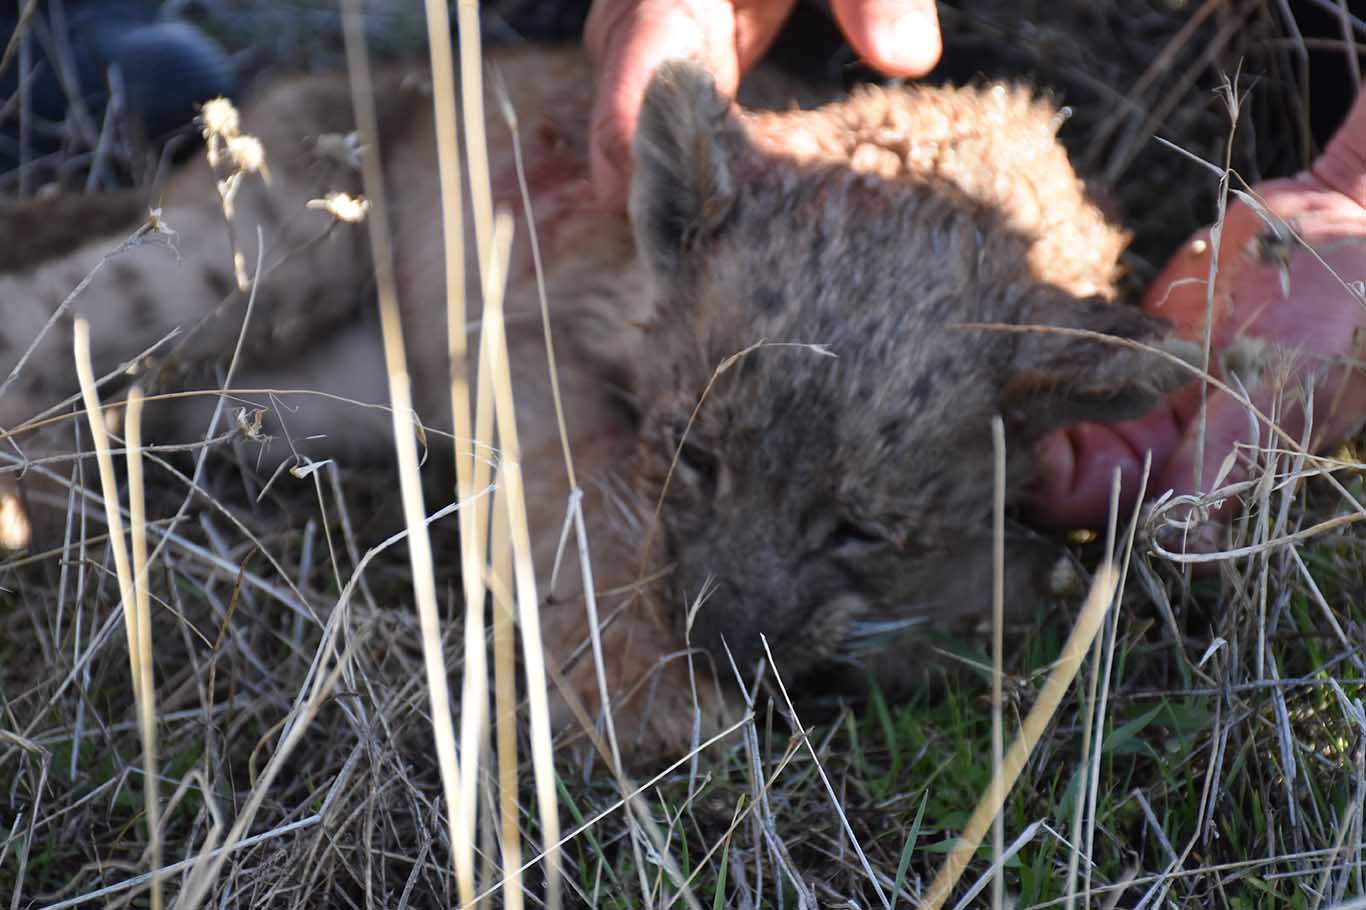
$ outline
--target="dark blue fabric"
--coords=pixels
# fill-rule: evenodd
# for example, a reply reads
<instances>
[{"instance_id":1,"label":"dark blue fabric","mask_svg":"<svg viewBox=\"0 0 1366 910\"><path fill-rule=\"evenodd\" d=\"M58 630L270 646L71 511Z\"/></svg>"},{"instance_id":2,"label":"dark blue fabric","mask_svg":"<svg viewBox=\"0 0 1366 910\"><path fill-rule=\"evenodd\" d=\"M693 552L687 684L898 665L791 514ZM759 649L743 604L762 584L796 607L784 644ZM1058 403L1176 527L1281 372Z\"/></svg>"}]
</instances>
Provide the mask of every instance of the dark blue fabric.
<instances>
[{"instance_id":1,"label":"dark blue fabric","mask_svg":"<svg viewBox=\"0 0 1366 910\"><path fill-rule=\"evenodd\" d=\"M108 73L113 66L121 73L130 126L144 138L154 140L193 120L196 104L219 95L231 94L236 82L228 56L212 40L187 23L159 19L158 4L136 0L65 0L63 18L54 17L43 3L37 12L49 33L69 49L69 60L77 91L99 126L109 95ZM61 148L62 124L70 101L43 41L30 37L31 59L29 102L33 120L31 127L31 154L37 157ZM0 78L0 109L6 112L0 123L0 173L18 165L19 106L9 103L19 88L20 58L16 52ZM7 45L18 21L15 3L4 3L0 15L0 45Z\"/></svg>"}]
</instances>

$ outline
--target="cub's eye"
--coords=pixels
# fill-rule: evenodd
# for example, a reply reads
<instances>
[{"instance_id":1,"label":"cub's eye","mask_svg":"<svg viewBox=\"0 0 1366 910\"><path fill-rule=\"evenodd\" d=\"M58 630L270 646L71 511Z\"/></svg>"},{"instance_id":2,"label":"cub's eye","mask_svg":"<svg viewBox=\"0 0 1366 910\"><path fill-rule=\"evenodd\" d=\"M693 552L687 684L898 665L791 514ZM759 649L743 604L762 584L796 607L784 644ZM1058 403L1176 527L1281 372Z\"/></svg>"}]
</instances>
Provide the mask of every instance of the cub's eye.
<instances>
[{"instance_id":1,"label":"cub's eye","mask_svg":"<svg viewBox=\"0 0 1366 910\"><path fill-rule=\"evenodd\" d=\"M679 468L689 472L701 482L709 483L715 480L719 465L718 457L692 434L684 435L686 424L681 424L673 428L671 436L671 447L676 454Z\"/></svg>"},{"instance_id":2,"label":"cub's eye","mask_svg":"<svg viewBox=\"0 0 1366 910\"><path fill-rule=\"evenodd\" d=\"M869 528L851 521L845 520L836 525L829 535L826 542L827 547L834 550L864 550L880 546L887 542L885 537Z\"/></svg>"},{"instance_id":3,"label":"cub's eye","mask_svg":"<svg viewBox=\"0 0 1366 910\"><path fill-rule=\"evenodd\" d=\"M716 456L702 445L689 441L685 441L679 451L679 463L706 479L714 478L718 464Z\"/></svg>"}]
</instances>

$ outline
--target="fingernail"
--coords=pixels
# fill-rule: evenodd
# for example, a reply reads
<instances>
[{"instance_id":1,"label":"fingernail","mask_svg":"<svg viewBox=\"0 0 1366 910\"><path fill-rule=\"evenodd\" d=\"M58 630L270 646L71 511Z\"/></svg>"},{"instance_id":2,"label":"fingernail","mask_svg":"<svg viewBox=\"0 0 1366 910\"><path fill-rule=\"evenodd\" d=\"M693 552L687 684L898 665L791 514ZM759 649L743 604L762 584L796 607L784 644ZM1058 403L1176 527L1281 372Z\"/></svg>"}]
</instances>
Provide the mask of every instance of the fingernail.
<instances>
[{"instance_id":1,"label":"fingernail","mask_svg":"<svg viewBox=\"0 0 1366 910\"><path fill-rule=\"evenodd\" d=\"M928 71L937 63L940 52L937 23L921 13L913 11L902 14L896 21L887 23L886 27L876 29L870 37L872 54L876 59L870 61L881 68L918 75Z\"/></svg>"}]
</instances>

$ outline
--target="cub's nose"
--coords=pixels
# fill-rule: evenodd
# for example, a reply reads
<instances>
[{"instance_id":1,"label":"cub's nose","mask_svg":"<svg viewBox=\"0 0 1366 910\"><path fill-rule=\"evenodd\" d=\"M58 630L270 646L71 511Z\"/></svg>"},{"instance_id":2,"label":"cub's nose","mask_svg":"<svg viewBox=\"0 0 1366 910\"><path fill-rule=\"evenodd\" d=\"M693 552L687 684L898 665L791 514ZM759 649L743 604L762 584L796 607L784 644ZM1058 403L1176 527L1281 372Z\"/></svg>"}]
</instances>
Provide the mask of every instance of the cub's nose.
<instances>
[{"instance_id":1,"label":"cub's nose","mask_svg":"<svg viewBox=\"0 0 1366 910\"><path fill-rule=\"evenodd\" d=\"M760 635L763 630L754 609L759 605L751 598L747 598L736 584L727 580L712 579L687 605L683 614L685 639L691 646L707 652L717 673L723 678L732 678L731 660L743 675L751 674L764 652Z\"/></svg>"}]
</instances>

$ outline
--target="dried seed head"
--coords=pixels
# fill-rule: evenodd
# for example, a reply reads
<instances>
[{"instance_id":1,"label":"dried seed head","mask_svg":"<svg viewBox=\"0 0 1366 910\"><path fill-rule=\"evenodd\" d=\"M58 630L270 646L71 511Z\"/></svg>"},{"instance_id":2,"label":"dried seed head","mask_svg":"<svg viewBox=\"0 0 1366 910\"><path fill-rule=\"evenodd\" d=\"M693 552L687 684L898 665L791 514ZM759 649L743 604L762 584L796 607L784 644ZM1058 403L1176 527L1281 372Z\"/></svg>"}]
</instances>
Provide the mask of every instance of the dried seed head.
<instances>
[{"instance_id":1,"label":"dried seed head","mask_svg":"<svg viewBox=\"0 0 1366 910\"><path fill-rule=\"evenodd\" d=\"M354 197L342 192L331 192L321 199L308 200L307 207L326 211L339 221L354 224L359 223L364 220L369 208L369 201L362 197Z\"/></svg>"},{"instance_id":2,"label":"dried seed head","mask_svg":"<svg viewBox=\"0 0 1366 910\"><path fill-rule=\"evenodd\" d=\"M262 431L265 410L258 408L249 410L245 408L239 408L236 413L236 422L237 428L246 438L255 442L264 442L268 439Z\"/></svg>"},{"instance_id":3,"label":"dried seed head","mask_svg":"<svg viewBox=\"0 0 1366 910\"><path fill-rule=\"evenodd\" d=\"M219 97L204 103L201 108L199 120L206 140L215 136L227 139L240 135L240 115L231 101L223 97Z\"/></svg>"},{"instance_id":4,"label":"dried seed head","mask_svg":"<svg viewBox=\"0 0 1366 910\"><path fill-rule=\"evenodd\" d=\"M227 150L234 166L237 170L251 173L264 172L266 166L264 149L261 143L256 137L248 135L238 135L227 139Z\"/></svg>"},{"instance_id":5,"label":"dried seed head","mask_svg":"<svg viewBox=\"0 0 1366 910\"><path fill-rule=\"evenodd\" d=\"M202 133L207 145L207 157L211 166L217 167L224 142L240 134L240 116L235 106L227 98L219 97L201 105L198 121L202 129Z\"/></svg>"}]
</instances>

